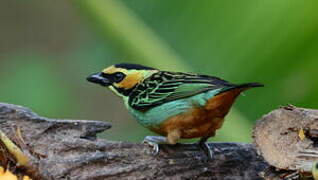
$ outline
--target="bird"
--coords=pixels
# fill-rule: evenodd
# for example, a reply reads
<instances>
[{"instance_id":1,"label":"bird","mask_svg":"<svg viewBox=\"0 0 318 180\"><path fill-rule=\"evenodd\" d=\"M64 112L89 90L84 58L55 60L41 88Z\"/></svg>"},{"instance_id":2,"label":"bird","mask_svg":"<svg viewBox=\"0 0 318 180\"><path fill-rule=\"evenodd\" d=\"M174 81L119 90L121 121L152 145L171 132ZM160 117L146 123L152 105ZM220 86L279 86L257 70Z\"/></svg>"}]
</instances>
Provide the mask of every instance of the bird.
<instances>
[{"instance_id":1,"label":"bird","mask_svg":"<svg viewBox=\"0 0 318 180\"><path fill-rule=\"evenodd\" d=\"M158 155L159 149L159 144L165 143L174 145L181 139L201 138L198 143L210 158L213 158L213 153L205 142L211 137L215 136L216 130L220 129L223 123L225 117L228 113L236 98L245 90L256 87L262 87L264 84L255 83L234 84L217 77L193 73L164 71L158 69L137 64L123 63L112 65L99 72L92 74L87 77L88 81L108 88L123 99L125 106L139 124L162 136L146 136L143 142L148 144L153 147L153 153Z\"/></svg>"}]
</instances>

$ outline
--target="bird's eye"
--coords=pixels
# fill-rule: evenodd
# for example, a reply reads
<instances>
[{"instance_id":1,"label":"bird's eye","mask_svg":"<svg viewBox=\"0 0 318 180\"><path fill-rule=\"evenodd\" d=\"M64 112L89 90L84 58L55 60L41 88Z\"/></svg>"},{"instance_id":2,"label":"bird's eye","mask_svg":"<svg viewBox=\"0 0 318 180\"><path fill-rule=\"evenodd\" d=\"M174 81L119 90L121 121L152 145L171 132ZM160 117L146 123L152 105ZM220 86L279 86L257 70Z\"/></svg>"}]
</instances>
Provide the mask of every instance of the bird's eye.
<instances>
[{"instance_id":1,"label":"bird's eye","mask_svg":"<svg viewBox=\"0 0 318 180\"><path fill-rule=\"evenodd\" d=\"M117 83L118 83L124 79L126 75L124 73L120 72L116 72L113 76L114 77L114 81Z\"/></svg>"}]
</instances>

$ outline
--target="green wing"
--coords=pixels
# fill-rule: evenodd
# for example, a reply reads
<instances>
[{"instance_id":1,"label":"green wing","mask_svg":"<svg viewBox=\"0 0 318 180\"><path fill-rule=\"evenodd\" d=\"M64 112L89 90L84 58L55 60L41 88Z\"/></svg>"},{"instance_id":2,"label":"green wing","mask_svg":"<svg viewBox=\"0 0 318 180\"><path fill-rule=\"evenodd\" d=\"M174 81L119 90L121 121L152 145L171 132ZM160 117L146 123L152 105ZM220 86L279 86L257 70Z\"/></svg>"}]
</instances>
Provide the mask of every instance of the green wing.
<instances>
[{"instance_id":1,"label":"green wing","mask_svg":"<svg viewBox=\"0 0 318 180\"><path fill-rule=\"evenodd\" d=\"M184 98L198 94L204 92L215 89L223 88L228 87L233 87L234 85L216 77L194 74L169 72L163 71L152 75L141 84L137 86L129 96L129 105L135 109L144 111L161 104L179 99Z\"/></svg>"}]
</instances>

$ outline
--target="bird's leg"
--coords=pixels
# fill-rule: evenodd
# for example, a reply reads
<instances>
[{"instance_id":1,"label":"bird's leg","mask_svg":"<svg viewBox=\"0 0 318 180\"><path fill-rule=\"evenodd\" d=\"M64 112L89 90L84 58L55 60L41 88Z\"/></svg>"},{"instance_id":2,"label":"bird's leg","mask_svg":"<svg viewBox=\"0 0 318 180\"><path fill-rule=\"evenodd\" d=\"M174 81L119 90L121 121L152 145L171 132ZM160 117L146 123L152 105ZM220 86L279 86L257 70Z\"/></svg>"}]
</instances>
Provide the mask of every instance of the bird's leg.
<instances>
[{"instance_id":1,"label":"bird's leg","mask_svg":"<svg viewBox=\"0 0 318 180\"><path fill-rule=\"evenodd\" d=\"M200 147L201 147L208 157L209 160L212 160L213 156L213 152L212 151L209 147L209 145L205 142L211 137L202 137L199 142L198 141Z\"/></svg>"},{"instance_id":2,"label":"bird's leg","mask_svg":"<svg viewBox=\"0 0 318 180\"><path fill-rule=\"evenodd\" d=\"M181 133L178 129L174 129L174 130L169 131L167 135L167 140L168 144L175 145L180 138L181 134Z\"/></svg>"},{"instance_id":3,"label":"bird's leg","mask_svg":"<svg viewBox=\"0 0 318 180\"><path fill-rule=\"evenodd\" d=\"M153 148L152 153L152 154L157 155L159 152L159 144L166 143L167 143L167 138L163 136L146 136L143 141L142 143L143 143L147 144Z\"/></svg>"},{"instance_id":4,"label":"bird's leg","mask_svg":"<svg viewBox=\"0 0 318 180\"><path fill-rule=\"evenodd\" d=\"M180 131L177 129L173 129L175 130L168 131L167 136L168 137L160 136L146 136L144 140L143 139L143 143L145 143L153 147L153 151L152 153L156 155L157 154L159 153L159 144L163 144L165 143L169 144L174 145L176 144L180 137Z\"/></svg>"}]
</instances>

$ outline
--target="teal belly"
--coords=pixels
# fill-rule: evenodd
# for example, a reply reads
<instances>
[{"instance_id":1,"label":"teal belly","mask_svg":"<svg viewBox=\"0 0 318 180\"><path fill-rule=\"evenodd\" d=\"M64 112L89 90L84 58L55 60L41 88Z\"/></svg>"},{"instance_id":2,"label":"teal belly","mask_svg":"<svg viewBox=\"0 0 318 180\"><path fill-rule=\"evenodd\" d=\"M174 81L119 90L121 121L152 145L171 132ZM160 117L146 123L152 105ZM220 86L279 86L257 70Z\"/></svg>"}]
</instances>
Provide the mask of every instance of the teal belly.
<instances>
[{"instance_id":1,"label":"teal belly","mask_svg":"<svg viewBox=\"0 0 318 180\"><path fill-rule=\"evenodd\" d=\"M194 107L203 107L209 99L213 97L221 91L220 89L215 89L217 90L213 90L193 96L165 103L161 105L155 107L145 112L138 111L133 109L128 106L127 107L130 112L138 122L139 123L144 126L148 128L158 128L163 122L169 118L179 114L187 112Z\"/></svg>"}]
</instances>

